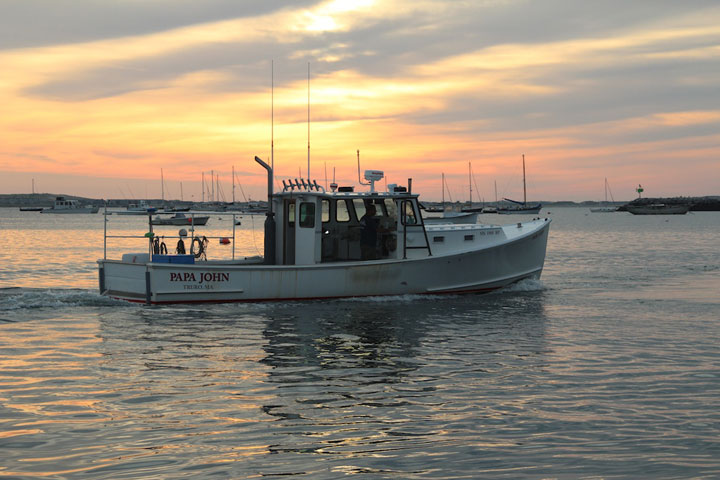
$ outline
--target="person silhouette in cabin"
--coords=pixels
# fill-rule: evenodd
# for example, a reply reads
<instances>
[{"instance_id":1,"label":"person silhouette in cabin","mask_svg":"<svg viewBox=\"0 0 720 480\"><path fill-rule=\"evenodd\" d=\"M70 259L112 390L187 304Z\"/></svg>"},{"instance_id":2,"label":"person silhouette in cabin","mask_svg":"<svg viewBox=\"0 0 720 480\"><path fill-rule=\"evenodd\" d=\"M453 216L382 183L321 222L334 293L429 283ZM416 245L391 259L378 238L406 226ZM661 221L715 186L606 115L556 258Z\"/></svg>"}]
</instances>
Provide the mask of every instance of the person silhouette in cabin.
<instances>
[{"instance_id":1,"label":"person silhouette in cabin","mask_svg":"<svg viewBox=\"0 0 720 480\"><path fill-rule=\"evenodd\" d=\"M360 224L362 228L360 237L361 251L361 260L372 260L377 259L377 249L379 225L379 219L375 217L376 213L376 208L374 204L368 204L364 215L360 220Z\"/></svg>"}]
</instances>

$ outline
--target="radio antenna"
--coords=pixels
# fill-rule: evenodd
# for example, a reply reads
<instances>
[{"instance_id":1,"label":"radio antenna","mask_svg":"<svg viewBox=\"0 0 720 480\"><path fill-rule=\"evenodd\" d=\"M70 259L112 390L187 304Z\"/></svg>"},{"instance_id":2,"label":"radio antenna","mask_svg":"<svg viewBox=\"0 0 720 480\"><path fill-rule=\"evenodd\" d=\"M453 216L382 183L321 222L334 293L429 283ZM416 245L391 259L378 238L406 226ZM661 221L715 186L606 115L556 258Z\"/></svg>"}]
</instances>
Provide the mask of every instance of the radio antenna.
<instances>
[{"instance_id":1,"label":"radio antenna","mask_svg":"<svg viewBox=\"0 0 720 480\"><path fill-rule=\"evenodd\" d=\"M310 62L308 62L307 73L308 84L307 91L308 96L307 109L307 126L308 130L307 134L308 144L308 150L307 169L308 181L310 178Z\"/></svg>"},{"instance_id":2,"label":"radio antenna","mask_svg":"<svg viewBox=\"0 0 720 480\"><path fill-rule=\"evenodd\" d=\"M274 58L271 62L271 167L274 172Z\"/></svg>"}]
</instances>

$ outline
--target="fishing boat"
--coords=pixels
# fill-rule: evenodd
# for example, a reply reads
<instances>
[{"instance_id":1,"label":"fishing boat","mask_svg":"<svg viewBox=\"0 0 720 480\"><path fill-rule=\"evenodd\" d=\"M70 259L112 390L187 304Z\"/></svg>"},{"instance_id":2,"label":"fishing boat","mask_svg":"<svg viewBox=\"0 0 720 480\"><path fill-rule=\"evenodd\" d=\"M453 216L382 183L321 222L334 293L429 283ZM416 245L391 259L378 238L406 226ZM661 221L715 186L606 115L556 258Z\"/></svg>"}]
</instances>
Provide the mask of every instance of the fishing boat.
<instances>
[{"instance_id":1,"label":"fishing boat","mask_svg":"<svg viewBox=\"0 0 720 480\"><path fill-rule=\"evenodd\" d=\"M186 226L191 225L196 225L201 226L206 225L209 219L209 216L199 216L193 215L187 216L183 213L179 212L170 217L152 216L151 224L154 225Z\"/></svg>"},{"instance_id":2,"label":"fishing boat","mask_svg":"<svg viewBox=\"0 0 720 480\"><path fill-rule=\"evenodd\" d=\"M538 214L542 207L541 203L530 205L527 202L526 182L525 161L524 155L522 155L523 171L523 201L521 202L506 198L504 200L510 204L498 206L495 213L502 214Z\"/></svg>"},{"instance_id":3,"label":"fishing boat","mask_svg":"<svg viewBox=\"0 0 720 480\"><path fill-rule=\"evenodd\" d=\"M30 212L41 211L45 208L43 207L34 207L30 206L32 207L19 207L19 211L26 212Z\"/></svg>"},{"instance_id":4,"label":"fishing boat","mask_svg":"<svg viewBox=\"0 0 720 480\"><path fill-rule=\"evenodd\" d=\"M690 206L686 204L675 204L653 203L651 204L638 204L634 205L630 204L626 205L625 209L632 214L637 215L680 215L688 213Z\"/></svg>"},{"instance_id":5,"label":"fishing boat","mask_svg":"<svg viewBox=\"0 0 720 480\"><path fill-rule=\"evenodd\" d=\"M58 196L55 200L53 206L49 208L44 208L40 213L65 214L93 214L99 212L99 207L95 206L82 206L77 200L71 199L67 199L62 196Z\"/></svg>"},{"instance_id":6,"label":"fishing boat","mask_svg":"<svg viewBox=\"0 0 720 480\"><path fill-rule=\"evenodd\" d=\"M127 242L125 235L113 236L105 232L104 258L98 260L100 293L108 297L149 304L201 302L234 302L312 299L411 294L453 294L491 291L528 278L539 278L543 268L550 223L546 218L503 226L487 225L426 225L421 215L417 194L412 194L412 178L406 187L389 185L386 192L374 191L379 171L366 171L370 191L357 192L351 187L340 187L337 192L327 192L315 181L283 181L283 191L273 192L273 170L262 159L254 158L267 171L269 204L266 214L263 257L236 258L235 253L235 227L230 241L232 256L226 259L205 259L206 249L198 256L201 245L209 245L214 237L200 235L193 227L189 240L199 248L189 255L160 255L154 253L152 224L143 238L146 250L139 253L124 253L119 260L107 258L107 243L115 237Z\"/></svg>"},{"instance_id":7,"label":"fishing boat","mask_svg":"<svg viewBox=\"0 0 720 480\"><path fill-rule=\"evenodd\" d=\"M596 207L591 207L590 211L594 213L609 213L617 211L617 206L611 205L608 204L608 192L610 191L610 195L613 202L614 202L614 198L612 196L607 179L605 177L605 199L603 205Z\"/></svg>"}]
</instances>

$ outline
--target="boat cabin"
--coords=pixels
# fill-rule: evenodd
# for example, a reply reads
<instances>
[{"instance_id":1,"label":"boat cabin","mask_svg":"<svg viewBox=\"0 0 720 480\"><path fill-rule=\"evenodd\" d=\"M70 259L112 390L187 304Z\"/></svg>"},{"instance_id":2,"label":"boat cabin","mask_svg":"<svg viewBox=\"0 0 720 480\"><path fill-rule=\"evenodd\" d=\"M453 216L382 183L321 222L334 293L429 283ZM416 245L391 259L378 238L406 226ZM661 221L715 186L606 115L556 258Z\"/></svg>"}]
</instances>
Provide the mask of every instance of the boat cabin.
<instances>
[{"instance_id":1,"label":"boat cabin","mask_svg":"<svg viewBox=\"0 0 720 480\"><path fill-rule=\"evenodd\" d=\"M58 209L63 209L78 208L79 206L77 200L70 199L66 199L66 198L62 196L57 196L54 202L53 208Z\"/></svg>"},{"instance_id":2,"label":"boat cabin","mask_svg":"<svg viewBox=\"0 0 720 480\"><path fill-rule=\"evenodd\" d=\"M325 192L319 187L294 183L281 192L273 193L272 208L275 219L275 249L273 265L301 265L349 261L395 259L407 258L407 248L415 248L407 245L407 234L424 232L416 195L408 194L404 187L392 192L355 192L350 188L337 192ZM373 208L375 212L371 220L362 218ZM369 220L375 223L375 227L366 225ZM426 241L422 249L428 250Z\"/></svg>"},{"instance_id":3,"label":"boat cabin","mask_svg":"<svg viewBox=\"0 0 720 480\"><path fill-rule=\"evenodd\" d=\"M383 172L370 170L365 172L365 178L369 180L370 192L355 192L353 187L341 187L328 192L315 181L297 180L283 181L283 191L273 192L272 169L256 156L256 161L268 170L268 197L270 201L265 227L265 263L271 265L310 265L334 262L365 261L408 258L408 250L424 250L424 256L430 256L431 252L421 215L417 197L408 188L390 185L387 192L375 192L374 183L383 178ZM421 243L416 240L420 237L424 238Z\"/></svg>"}]
</instances>

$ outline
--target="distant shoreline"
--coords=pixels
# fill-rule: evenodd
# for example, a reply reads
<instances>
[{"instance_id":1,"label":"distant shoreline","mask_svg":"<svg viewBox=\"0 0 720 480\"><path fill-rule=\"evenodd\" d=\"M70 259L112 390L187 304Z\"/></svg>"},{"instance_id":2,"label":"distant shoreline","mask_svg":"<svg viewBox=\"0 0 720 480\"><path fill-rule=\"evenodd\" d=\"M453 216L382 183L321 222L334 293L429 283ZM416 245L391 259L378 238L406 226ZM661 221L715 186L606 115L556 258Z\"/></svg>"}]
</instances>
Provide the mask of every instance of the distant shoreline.
<instances>
[{"instance_id":1,"label":"distant shoreline","mask_svg":"<svg viewBox=\"0 0 720 480\"><path fill-rule=\"evenodd\" d=\"M669 198L653 197L643 198L626 201L605 202L599 201L540 201L545 209L555 207L566 207L587 208L602 205L608 205L622 207L628 204L643 204L654 203L677 204L691 204L691 211L720 211L720 196L704 196L700 197L673 197ZM56 197L61 196L76 200L81 203L99 206L105 206L106 200L62 194L38 193L36 194L0 194L0 208L41 207L51 207ZM136 203L139 199L111 199L106 201L109 207L125 207L131 203ZM189 204L193 202L175 200L148 199L147 202L152 205L175 204ZM440 205L440 202L432 202L426 201L424 205ZM454 202L454 205L464 206L466 202ZM473 205L482 206L483 202L473 202ZM484 205L494 205L494 202L485 202Z\"/></svg>"}]
</instances>

